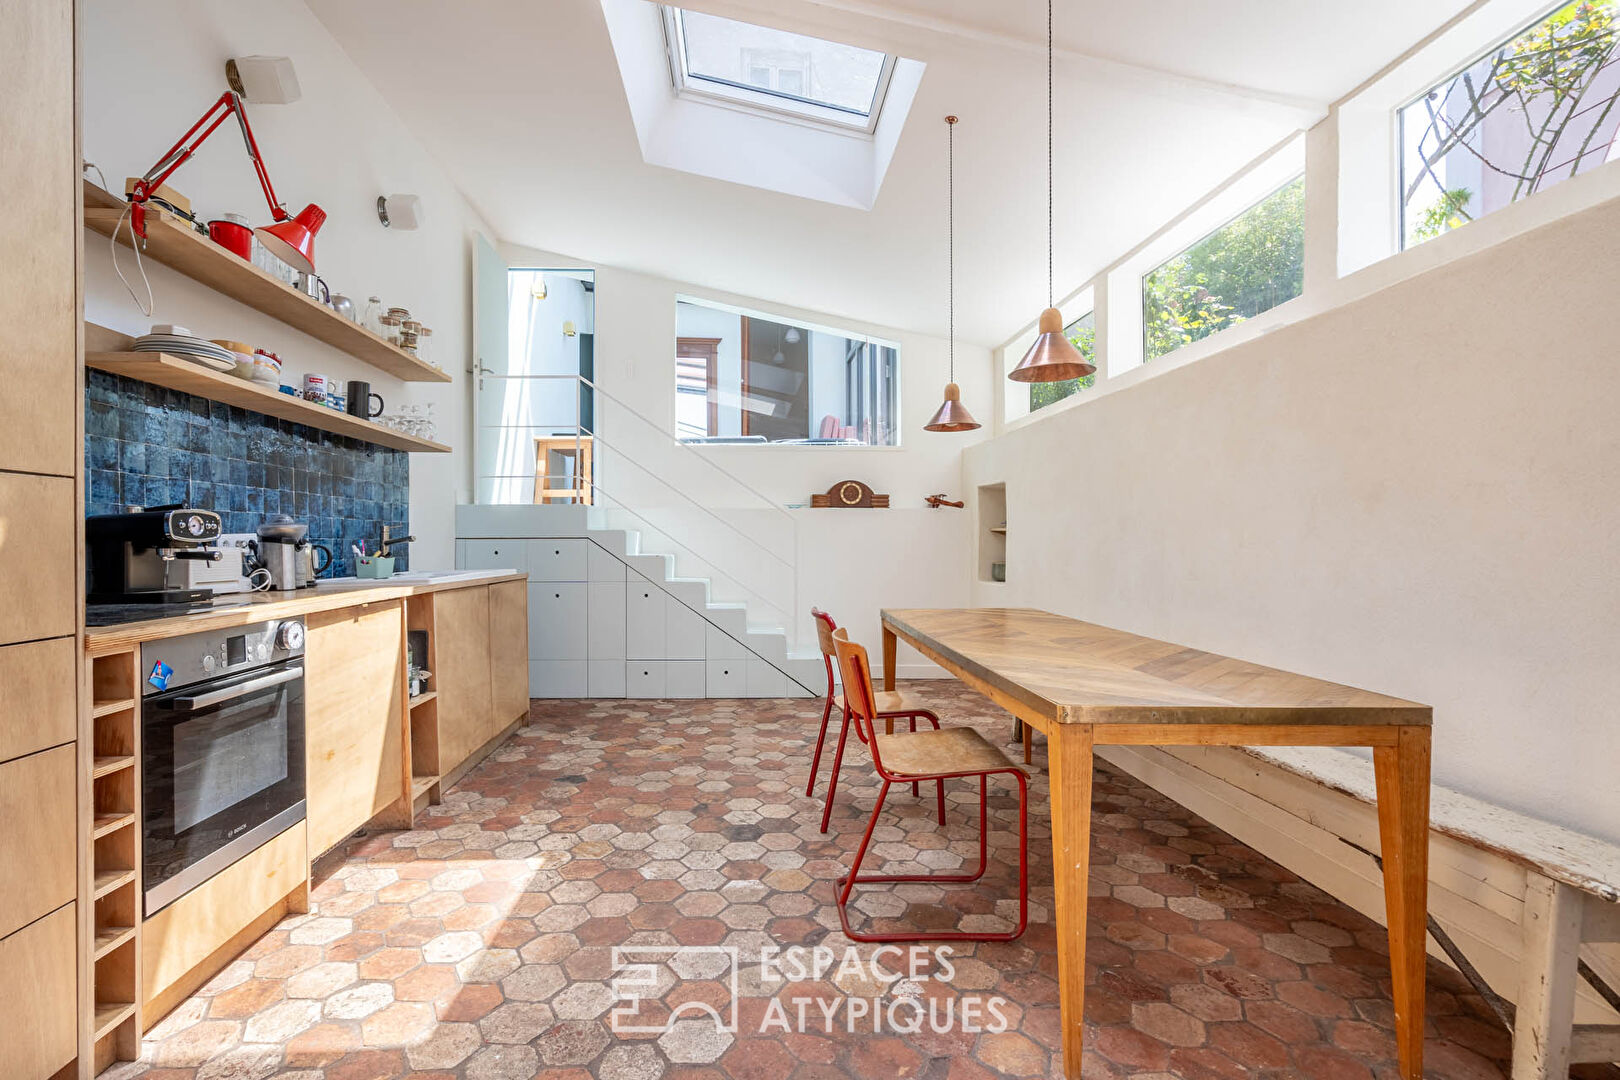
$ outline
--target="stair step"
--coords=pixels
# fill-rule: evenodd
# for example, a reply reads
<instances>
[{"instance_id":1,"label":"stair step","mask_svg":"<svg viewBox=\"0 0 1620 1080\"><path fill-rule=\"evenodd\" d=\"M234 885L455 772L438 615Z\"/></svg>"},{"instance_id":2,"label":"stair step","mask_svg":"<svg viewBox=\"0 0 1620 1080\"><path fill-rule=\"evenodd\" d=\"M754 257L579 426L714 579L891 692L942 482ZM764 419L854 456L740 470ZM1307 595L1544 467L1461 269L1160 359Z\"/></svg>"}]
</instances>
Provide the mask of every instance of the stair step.
<instances>
[{"instance_id":1,"label":"stair step","mask_svg":"<svg viewBox=\"0 0 1620 1080\"><path fill-rule=\"evenodd\" d=\"M673 571L673 557L668 555L647 554L626 555L626 561L631 568L650 580L660 584L666 581Z\"/></svg>"},{"instance_id":2,"label":"stair step","mask_svg":"<svg viewBox=\"0 0 1620 1080\"><path fill-rule=\"evenodd\" d=\"M664 581L664 589L690 606L701 609L707 606L710 586L707 579L683 578L669 578Z\"/></svg>"},{"instance_id":3,"label":"stair step","mask_svg":"<svg viewBox=\"0 0 1620 1080\"><path fill-rule=\"evenodd\" d=\"M589 533L589 538L605 550L617 557L623 559L628 553L628 535L624 530L604 529L592 529Z\"/></svg>"}]
</instances>

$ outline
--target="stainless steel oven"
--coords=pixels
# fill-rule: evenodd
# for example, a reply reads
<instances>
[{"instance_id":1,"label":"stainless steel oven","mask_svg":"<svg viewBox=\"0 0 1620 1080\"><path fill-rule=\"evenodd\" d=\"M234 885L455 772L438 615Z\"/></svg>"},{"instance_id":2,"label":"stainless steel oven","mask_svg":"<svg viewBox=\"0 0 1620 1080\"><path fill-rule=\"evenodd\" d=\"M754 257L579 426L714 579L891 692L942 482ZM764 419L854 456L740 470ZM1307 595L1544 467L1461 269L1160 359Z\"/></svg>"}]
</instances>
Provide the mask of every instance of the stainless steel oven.
<instances>
[{"instance_id":1,"label":"stainless steel oven","mask_svg":"<svg viewBox=\"0 0 1620 1080\"><path fill-rule=\"evenodd\" d=\"M200 633L151 642L142 646L142 858L145 915L150 915L305 818L303 621L296 619Z\"/></svg>"}]
</instances>

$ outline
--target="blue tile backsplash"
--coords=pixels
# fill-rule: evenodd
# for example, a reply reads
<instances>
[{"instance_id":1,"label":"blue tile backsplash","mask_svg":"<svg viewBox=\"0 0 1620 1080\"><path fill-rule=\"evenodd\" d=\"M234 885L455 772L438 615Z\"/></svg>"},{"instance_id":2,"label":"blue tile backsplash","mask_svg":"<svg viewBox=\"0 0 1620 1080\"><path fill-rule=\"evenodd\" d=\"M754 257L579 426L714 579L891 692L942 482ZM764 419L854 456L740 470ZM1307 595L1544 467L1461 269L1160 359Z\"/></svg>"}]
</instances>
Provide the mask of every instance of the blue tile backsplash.
<instances>
[{"instance_id":1,"label":"blue tile backsplash","mask_svg":"<svg viewBox=\"0 0 1620 1080\"><path fill-rule=\"evenodd\" d=\"M281 512L308 523L310 539L331 549L335 563L321 577L353 575L351 545L367 539L372 551L385 523L408 534L409 457L405 453L108 373L87 371L86 420L87 514L119 512L131 505L154 506L177 502L217 511L227 533L251 533L269 516ZM409 548L397 548L397 571L408 566Z\"/></svg>"}]
</instances>

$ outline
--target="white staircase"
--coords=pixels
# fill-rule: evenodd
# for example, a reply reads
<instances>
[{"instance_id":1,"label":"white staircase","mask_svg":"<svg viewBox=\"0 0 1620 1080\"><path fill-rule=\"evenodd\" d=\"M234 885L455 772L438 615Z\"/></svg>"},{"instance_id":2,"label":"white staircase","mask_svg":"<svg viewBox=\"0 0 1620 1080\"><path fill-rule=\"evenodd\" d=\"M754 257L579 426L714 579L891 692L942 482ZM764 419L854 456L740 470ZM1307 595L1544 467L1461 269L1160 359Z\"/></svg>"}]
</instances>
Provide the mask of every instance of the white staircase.
<instances>
[{"instance_id":1,"label":"white staircase","mask_svg":"<svg viewBox=\"0 0 1620 1080\"><path fill-rule=\"evenodd\" d=\"M591 507L567 505L458 506L456 552L457 568L526 570L530 579L530 694L535 697L815 697L825 692L825 670L820 655L790 656L786 628L750 622L748 604L715 599L710 579L677 576L675 555L641 551L642 537L637 530L602 527L601 514L593 524Z\"/></svg>"}]
</instances>

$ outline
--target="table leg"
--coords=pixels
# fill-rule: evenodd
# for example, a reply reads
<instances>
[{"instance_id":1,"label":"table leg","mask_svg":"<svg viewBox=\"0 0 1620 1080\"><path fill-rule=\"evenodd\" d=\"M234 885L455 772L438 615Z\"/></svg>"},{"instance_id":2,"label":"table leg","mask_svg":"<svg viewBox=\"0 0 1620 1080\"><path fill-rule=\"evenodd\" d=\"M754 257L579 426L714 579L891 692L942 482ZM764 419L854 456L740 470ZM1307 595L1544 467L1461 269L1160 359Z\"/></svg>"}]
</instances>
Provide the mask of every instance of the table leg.
<instances>
[{"instance_id":1,"label":"table leg","mask_svg":"<svg viewBox=\"0 0 1620 1080\"><path fill-rule=\"evenodd\" d=\"M1093 762L1093 734L1090 725L1053 725L1049 739L1049 768L1055 896L1054 915L1056 929L1061 1018L1062 1074L1070 1080L1081 1080L1085 983L1085 964Z\"/></svg>"},{"instance_id":2,"label":"table leg","mask_svg":"<svg viewBox=\"0 0 1620 1080\"><path fill-rule=\"evenodd\" d=\"M882 651L884 668L883 687L884 691L893 691L895 687L895 670L897 651L897 637L893 630L884 624L882 632Z\"/></svg>"},{"instance_id":3,"label":"table leg","mask_svg":"<svg viewBox=\"0 0 1620 1080\"><path fill-rule=\"evenodd\" d=\"M1430 778L1430 730L1425 727L1402 727L1397 746L1375 747L1374 756L1393 988L1393 999L1400 1070L1403 1080L1423 1080L1422 1056L1424 1031L1426 911Z\"/></svg>"}]
</instances>

